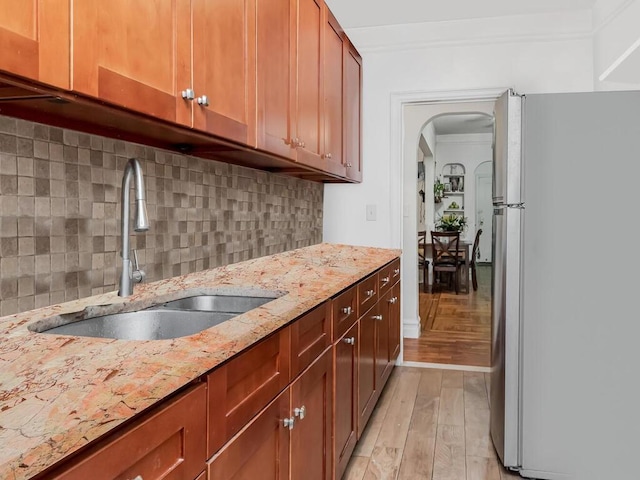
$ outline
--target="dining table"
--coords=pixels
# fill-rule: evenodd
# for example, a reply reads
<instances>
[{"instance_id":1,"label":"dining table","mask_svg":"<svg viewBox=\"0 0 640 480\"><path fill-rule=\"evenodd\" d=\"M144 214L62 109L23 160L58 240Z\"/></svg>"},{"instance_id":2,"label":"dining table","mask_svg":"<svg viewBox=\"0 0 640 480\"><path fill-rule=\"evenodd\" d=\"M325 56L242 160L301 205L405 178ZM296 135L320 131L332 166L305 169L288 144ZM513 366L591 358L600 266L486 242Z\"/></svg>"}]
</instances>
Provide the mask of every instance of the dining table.
<instances>
[{"instance_id":1,"label":"dining table","mask_svg":"<svg viewBox=\"0 0 640 480\"><path fill-rule=\"evenodd\" d=\"M458 248L459 253L463 258L464 261L461 274L459 277L461 290L464 293L469 293L470 289L470 280L469 276L470 266L470 249L474 242L460 237ZM426 235L425 250L427 251L423 253L428 257L432 257L432 244L430 234ZM424 231L418 231L418 237L422 233L428 233Z\"/></svg>"}]
</instances>

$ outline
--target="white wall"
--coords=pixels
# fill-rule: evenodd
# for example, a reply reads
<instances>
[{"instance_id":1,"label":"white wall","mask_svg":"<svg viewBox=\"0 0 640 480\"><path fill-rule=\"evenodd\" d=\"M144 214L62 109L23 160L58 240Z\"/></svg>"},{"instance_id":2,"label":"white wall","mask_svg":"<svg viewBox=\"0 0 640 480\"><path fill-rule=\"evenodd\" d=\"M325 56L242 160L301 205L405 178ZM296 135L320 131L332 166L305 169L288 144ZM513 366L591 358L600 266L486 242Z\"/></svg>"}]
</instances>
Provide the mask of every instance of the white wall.
<instances>
[{"instance_id":1,"label":"white wall","mask_svg":"<svg viewBox=\"0 0 640 480\"><path fill-rule=\"evenodd\" d=\"M323 241L394 248L403 248L403 237L408 233L403 260L403 284L412 289L402 294L417 298L417 254L415 196L416 160L414 152L411 172L403 172L401 153L392 150L392 137L400 135L399 126L391 123L392 95L404 92L443 92L514 87L518 92L529 93L593 90L593 56L590 15L574 14L529 16L494 19L391 27L352 29L347 32L363 56L363 183L356 185L325 185ZM402 317L411 335L416 335L417 303L404 296ZM403 188L410 177L412 206L403 206ZM377 220L366 222L366 204L377 205ZM425 116L416 120L419 127L410 138L416 143ZM553 30L561 28L563 32L556 35Z\"/></svg>"},{"instance_id":2,"label":"white wall","mask_svg":"<svg viewBox=\"0 0 640 480\"><path fill-rule=\"evenodd\" d=\"M551 20L538 18L539 24L529 26L526 32L521 19L502 18L469 22L446 22L450 30L458 30L464 24L465 40L440 43L435 39L409 43L402 29L390 31L385 26L347 31L363 55L363 183L358 185L327 185L325 189L324 222L324 241L397 248L401 247L400 225L391 221L391 191L399 186L389 184L393 172L399 169L400 161L390 149L391 128L390 121L391 112L390 101L392 93L418 91L431 92L505 87L514 87L518 92L531 93L562 91L593 91L592 44L590 35L575 33L553 36L548 33ZM366 222L366 204L377 204L377 221ZM434 25L420 24L418 28L431 33ZM380 37L388 40L388 48L380 48ZM583 19L575 19L576 32ZM536 33L537 27L545 29L545 34ZM591 28L589 17L587 28Z\"/></svg>"},{"instance_id":3,"label":"white wall","mask_svg":"<svg viewBox=\"0 0 640 480\"><path fill-rule=\"evenodd\" d=\"M599 0L594 7L593 15L594 19L594 71L596 87L600 90L640 89L640 0Z\"/></svg>"}]
</instances>

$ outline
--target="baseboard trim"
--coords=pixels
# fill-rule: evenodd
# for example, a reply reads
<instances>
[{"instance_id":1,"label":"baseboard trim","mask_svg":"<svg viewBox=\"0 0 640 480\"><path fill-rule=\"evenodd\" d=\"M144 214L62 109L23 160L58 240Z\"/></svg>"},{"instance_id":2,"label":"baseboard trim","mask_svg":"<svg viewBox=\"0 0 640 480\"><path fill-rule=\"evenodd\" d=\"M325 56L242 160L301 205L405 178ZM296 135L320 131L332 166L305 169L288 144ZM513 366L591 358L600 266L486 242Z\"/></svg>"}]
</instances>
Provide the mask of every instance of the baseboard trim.
<instances>
[{"instance_id":1,"label":"baseboard trim","mask_svg":"<svg viewBox=\"0 0 640 480\"><path fill-rule=\"evenodd\" d=\"M421 362L404 361L402 362L398 362L396 366L412 367L433 369L450 370L464 371L484 373L491 373L491 367L470 366L450 364L444 364Z\"/></svg>"},{"instance_id":2,"label":"baseboard trim","mask_svg":"<svg viewBox=\"0 0 640 480\"><path fill-rule=\"evenodd\" d=\"M405 322L403 324L403 338L412 338L416 339L420 337L421 326L419 320L417 323L413 322L409 323Z\"/></svg>"}]
</instances>

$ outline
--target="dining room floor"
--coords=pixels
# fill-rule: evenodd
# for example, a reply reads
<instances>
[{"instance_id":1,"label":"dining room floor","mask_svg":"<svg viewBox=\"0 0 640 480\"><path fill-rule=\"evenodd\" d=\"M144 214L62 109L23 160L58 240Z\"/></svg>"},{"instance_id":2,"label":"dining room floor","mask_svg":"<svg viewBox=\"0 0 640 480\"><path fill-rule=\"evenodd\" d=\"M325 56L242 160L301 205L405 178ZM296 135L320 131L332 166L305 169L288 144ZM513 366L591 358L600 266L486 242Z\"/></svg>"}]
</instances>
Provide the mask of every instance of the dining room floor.
<instances>
[{"instance_id":1,"label":"dining room floor","mask_svg":"<svg viewBox=\"0 0 640 480\"><path fill-rule=\"evenodd\" d=\"M422 368L398 367L395 368L348 465L343 480L513 480L521 477L504 469L499 463L489 435L488 374L473 372Z\"/></svg>"},{"instance_id":2,"label":"dining room floor","mask_svg":"<svg viewBox=\"0 0 640 480\"><path fill-rule=\"evenodd\" d=\"M443 291L432 293L423 293L420 285L419 306L422 329L420 337L416 339L405 338L403 342L404 352L404 361L486 367L490 367L491 329L491 265L477 265L478 291L471 290L468 294Z\"/></svg>"}]
</instances>

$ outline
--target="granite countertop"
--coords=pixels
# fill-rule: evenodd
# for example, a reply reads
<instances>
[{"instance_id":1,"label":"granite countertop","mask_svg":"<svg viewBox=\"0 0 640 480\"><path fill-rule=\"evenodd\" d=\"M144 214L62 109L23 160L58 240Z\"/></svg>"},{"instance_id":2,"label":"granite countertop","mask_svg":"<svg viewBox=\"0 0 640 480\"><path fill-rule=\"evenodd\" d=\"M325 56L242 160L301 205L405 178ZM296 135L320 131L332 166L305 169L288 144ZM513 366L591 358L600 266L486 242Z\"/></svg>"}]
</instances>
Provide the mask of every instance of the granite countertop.
<instances>
[{"instance_id":1,"label":"granite countertop","mask_svg":"<svg viewBox=\"0 0 640 480\"><path fill-rule=\"evenodd\" d=\"M400 250L320 244L296 250L147 284L136 285L132 296L122 299L113 292L0 318L0 479L17 480L30 478L207 372L219 364L400 255ZM137 310L178 298L206 293L227 292L246 288L288 292L279 298L224 323L190 336L168 340L137 341L51 335L31 332L28 327L49 322L53 325L61 322L123 311Z\"/></svg>"}]
</instances>

